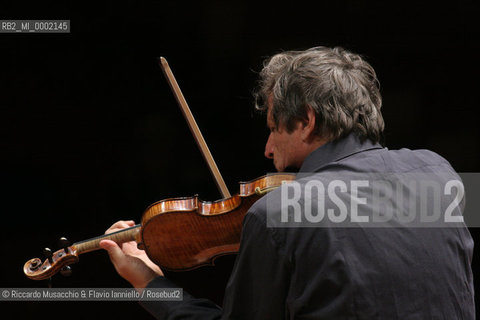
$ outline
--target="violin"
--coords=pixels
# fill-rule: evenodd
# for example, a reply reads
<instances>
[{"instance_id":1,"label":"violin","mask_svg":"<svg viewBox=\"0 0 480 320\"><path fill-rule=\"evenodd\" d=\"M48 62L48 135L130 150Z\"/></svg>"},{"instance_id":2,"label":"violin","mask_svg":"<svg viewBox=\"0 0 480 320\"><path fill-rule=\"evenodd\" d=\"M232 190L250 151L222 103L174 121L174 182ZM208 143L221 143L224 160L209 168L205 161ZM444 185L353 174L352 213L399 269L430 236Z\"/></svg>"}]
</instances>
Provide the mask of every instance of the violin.
<instances>
[{"instance_id":1,"label":"violin","mask_svg":"<svg viewBox=\"0 0 480 320\"><path fill-rule=\"evenodd\" d=\"M136 241L138 248L144 250L150 259L162 268L168 271L185 271L208 265L213 265L216 258L223 255L238 253L243 219L251 205L266 193L295 178L293 174L280 173L267 175L247 182L240 182L240 191L232 197L228 190L178 85L165 58L161 57L160 65L187 121L189 126L214 178L223 198L214 202L202 201L197 196L173 198L159 201L149 206L142 215L141 223L132 227L68 245L66 239L62 238L63 248L53 253L49 249L45 251L47 258L43 261L38 258L31 259L26 262L23 269L26 276L31 279L38 280L48 279L60 271L67 270L68 266L79 261L79 255L85 253L100 249L99 242L105 239L113 240L119 244L130 241Z\"/></svg>"}]
</instances>

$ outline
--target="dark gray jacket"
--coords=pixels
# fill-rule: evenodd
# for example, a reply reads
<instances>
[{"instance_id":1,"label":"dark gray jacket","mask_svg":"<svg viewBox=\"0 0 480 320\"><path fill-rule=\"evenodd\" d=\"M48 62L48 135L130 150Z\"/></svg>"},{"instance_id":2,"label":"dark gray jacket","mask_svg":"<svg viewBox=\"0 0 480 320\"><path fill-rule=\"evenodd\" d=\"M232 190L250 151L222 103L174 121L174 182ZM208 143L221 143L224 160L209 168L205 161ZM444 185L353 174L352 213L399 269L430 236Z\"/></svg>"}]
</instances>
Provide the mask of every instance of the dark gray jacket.
<instances>
[{"instance_id":1,"label":"dark gray jacket","mask_svg":"<svg viewBox=\"0 0 480 320\"><path fill-rule=\"evenodd\" d=\"M240 251L226 290L223 310L207 300L195 298L185 293L183 302L150 302L142 304L159 319L357 319L446 319L475 319L473 279L471 267L473 241L467 228L462 224L444 227L401 224L394 219L377 227L355 222L349 225L332 224L327 217L318 223L284 227L280 222L283 193L279 188L261 199L250 209L244 221ZM404 149L393 151L367 141L361 143L357 137L351 135L320 147L307 157L297 177L300 186L305 187L306 183L315 179L328 185L333 177L347 181L349 174L377 173L384 174L426 174L441 184L458 177L446 160L431 151ZM319 202L317 197L307 197L302 193L299 202L303 211L306 202L310 201L313 207L325 202L325 209L340 210L328 197ZM167 279L159 277L150 283L149 287L177 287ZM358 205L358 216L371 217L372 205ZM392 196L397 213L405 209L405 203ZM410 189L402 199L419 199L420 195ZM439 200L442 213L452 199L445 197ZM425 206L433 208L431 196ZM389 180L396 180L391 175L387 175ZM369 198L368 192L361 196Z\"/></svg>"}]
</instances>

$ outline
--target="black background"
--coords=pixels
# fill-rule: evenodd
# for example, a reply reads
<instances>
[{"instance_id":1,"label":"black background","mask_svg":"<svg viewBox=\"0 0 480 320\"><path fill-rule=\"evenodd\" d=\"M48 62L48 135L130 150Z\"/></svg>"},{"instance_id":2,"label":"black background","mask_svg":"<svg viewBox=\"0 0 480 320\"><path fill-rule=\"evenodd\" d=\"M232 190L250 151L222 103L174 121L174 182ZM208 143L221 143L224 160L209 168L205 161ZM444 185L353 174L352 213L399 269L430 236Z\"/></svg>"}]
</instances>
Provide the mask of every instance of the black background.
<instances>
[{"instance_id":1,"label":"black background","mask_svg":"<svg viewBox=\"0 0 480 320\"><path fill-rule=\"evenodd\" d=\"M158 65L158 56L167 57L230 190L237 193L239 181L249 180L274 170L271 161L262 157L267 134L263 117L254 112L251 92L264 58L282 50L307 48L320 45L341 46L363 55L375 68L381 83L387 148L428 148L447 158L458 172L479 172L480 145L478 124L478 6L475 1L441 3L331 1L310 3L295 1L290 3L242 1L167 2L163 1L98 1L91 5L44 1L40 3L1 3L0 19L71 19L71 34L0 34L0 169L2 221L0 287L44 287L48 283L25 279L22 270L25 260L41 255L41 249L47 246L56 249L56 240L63 235L76 242L102 233L118 219L140 219L145 208L159 199L197 194L206 201L220 199L219 194ZM28 316L67 316L72 319L93 319L116 315L151 319L135 302L4 303L0 308L13 314L8 318L24 319ZM129 285L117 276L104 251L81 255L80 263L73 266L71 278L53 277L53 287L124 287ZM232 258L219 260L220 267L173 276L196 295L209 297L219 302ZM474 256L474 272L478 278L478 258ZM478 229L470 229L475 239L480 237Z\"/></svg>"}]
</instances>

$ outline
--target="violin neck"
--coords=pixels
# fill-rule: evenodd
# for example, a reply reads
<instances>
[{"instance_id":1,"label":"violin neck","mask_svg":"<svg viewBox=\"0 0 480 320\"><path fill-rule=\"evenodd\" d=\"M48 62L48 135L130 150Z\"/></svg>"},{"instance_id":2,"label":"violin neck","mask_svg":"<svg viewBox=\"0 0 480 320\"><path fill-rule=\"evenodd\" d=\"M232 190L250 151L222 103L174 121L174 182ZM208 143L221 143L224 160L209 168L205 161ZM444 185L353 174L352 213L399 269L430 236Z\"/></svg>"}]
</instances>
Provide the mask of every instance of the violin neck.
<instances>
[{"instance_id":1,"label":"violin neck","mask_svg":"<svg viewBox=\"0 0 480 320\"><path fill-rule=\"evenodd\" d=\"M99 244L101 240L110 240L114 241L118 244L130 241L137 241L137 235L139 234L141 225L139 223L138 225L112 233L99 236L93 238L78 242L75 243L71 246L76 248L77 254L88 253L86 252L94 251L100 249Z\"/></svg>"}]
</instances>

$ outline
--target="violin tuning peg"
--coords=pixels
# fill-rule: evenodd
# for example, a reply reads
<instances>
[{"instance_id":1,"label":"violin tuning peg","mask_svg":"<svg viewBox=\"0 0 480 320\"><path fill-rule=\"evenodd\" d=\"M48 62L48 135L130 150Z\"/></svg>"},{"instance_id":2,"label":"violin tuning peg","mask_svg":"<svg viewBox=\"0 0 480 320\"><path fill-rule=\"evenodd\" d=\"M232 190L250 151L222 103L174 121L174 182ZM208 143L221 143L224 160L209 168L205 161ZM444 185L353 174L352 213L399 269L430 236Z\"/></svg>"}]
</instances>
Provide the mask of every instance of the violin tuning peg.
<instances>
[{"instance_id":1,"label":"violin tuning peg","mask_svg":"<svg viewBox=\"0 0 480 320\"><path fill-rule=\"evenodd\" d=\"M72 272L72 270L70 266L67 266L63 267L60 271L61 275L67 277L71 276Z\"/></svg>"},{"instance_id":2,"label":"violin tuning peg","mask_svg":"<svg viewBox=\"0 0 480 320\"><path fill-rule=\"evenodd\" d=\"M70 246L70 242L67 238L63 237L61 237L58 241L58 246L63 249L64 249L65 253L68 253L68 246Z\"/></svg>"},{"instance_id":3,"label":"violin tuning peg","mask_svg":"<svg viewBox=\"0 0 480 320\"><path fill-rule=\"evenodd\" d=\"M53 262L52 257L53 254L51 249L47 248L45 248L44 250L43 248L43 253L46 258L47 258L50 263L52 263Z\"/></svg>"}]
</instances>

